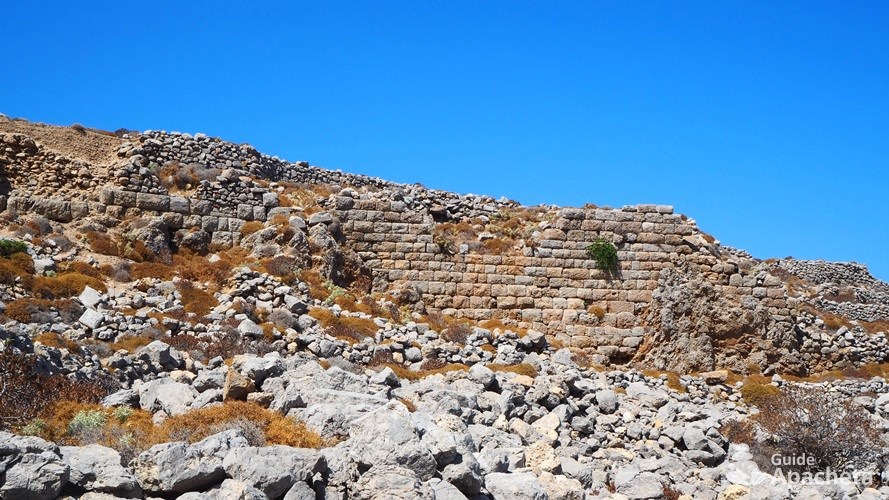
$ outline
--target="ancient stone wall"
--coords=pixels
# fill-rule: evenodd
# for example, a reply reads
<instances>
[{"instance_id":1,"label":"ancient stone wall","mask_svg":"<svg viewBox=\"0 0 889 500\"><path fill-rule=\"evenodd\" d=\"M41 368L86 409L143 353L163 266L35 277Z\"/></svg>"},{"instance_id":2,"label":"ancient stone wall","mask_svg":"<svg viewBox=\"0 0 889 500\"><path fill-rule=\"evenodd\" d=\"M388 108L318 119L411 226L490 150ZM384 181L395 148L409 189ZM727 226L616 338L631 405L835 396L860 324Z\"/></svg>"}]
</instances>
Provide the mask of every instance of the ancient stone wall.
<instances>
[{"instance_id":1,"label":"ancient stone wall","mask_svg":"<svg viewBox=\"0 0 889 500\"><path fill-rule=\"evenodd\" d=\"M410 285L420 292L427 308L450 315L478 320L500 317L554 336L570 347L593 350L613 360L630 359L648 332L645 320L661 271L680 264L690 265L710 282L718 294L751 309L762 307L785 321L784 330L790 330L789 311L781 281L773 276L749 274L736 263L719 255L693 223L674 213L671 207L646 205L618 209L563 209L553 212L554 220L529 247L500 255L477 253L448 254L433 239L435 223L428 211L408 210L403 202L372 198L338 199L336 214L343 222L343 231L354 248L376 274L395 287ZM586 247L600 236L617 244L620 270L619 275L611 278L587 255Z\"/></svg>"}]
</instances>

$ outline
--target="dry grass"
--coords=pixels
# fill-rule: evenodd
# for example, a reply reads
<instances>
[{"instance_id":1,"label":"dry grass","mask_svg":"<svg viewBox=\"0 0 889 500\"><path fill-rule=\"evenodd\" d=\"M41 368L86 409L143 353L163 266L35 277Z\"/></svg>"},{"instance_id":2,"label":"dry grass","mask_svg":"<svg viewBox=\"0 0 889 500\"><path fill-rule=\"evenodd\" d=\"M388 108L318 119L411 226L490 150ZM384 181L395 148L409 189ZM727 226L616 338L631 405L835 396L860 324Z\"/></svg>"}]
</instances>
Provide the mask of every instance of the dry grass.
<instances>
[{"instance_id":1,"label":"dry grass","mask_svg":"<svg viewBox=\"0 0 889 500\"><path fill-rule=\"evenodd\" d=\"M325 285L324 279L323 279L318 271L311 269L301 270L297 275L298 279L308 285L309 289L309 295L316 300L325 300L329 295L329 291Z\"/></svg>"},{"instance_id":2,"label":"dry grass","mask_svg":"<svg viewBox=\"0 0 889 500\"><path fill-rule=\"evenodd\" d=\"M220 256L220 259L215 262L211 262L208 258L186 250L182 250L173 256L173 268L183 279L198 283L210 285L211 291L215 291L223 287L230 276L234 265L232 261L225 257Z\"/></svg>"},{"instance_id":3,"label":"dry grass","mask_svg":"<svg viewBox=\"0 0 889 500\"><path fill-rule=\"evenodd\" d=\"M77 305L71 299L59 299L53 300L47 299L23 298L11 301L7 306L4 312L5 316L21 323L40 322L50 321L48 318L42 318L37 316L44 315L52 310L57 310L64 316L69 316L73 321L73 317L78 311Z\"/></svg>"},{"instance_id":4,"label":"dry grass","mask_svg":"<svg viewBox=\"0 0 889 500\"><path fill-rule=\"evenodd\" d=\"M528 334L528 329L506 324L499 318L493 318L482 321L478 324L482 328L493 331L498 330L504 332L508 330L516 333L521 338Z\"/></svg>"},{"instance_id":5,"label":"dry grass","mask_svg":"<svg viewBox=\"0 0 889 500\"><path fill-rule=\"evenodd\" d=\"M755 406L759 406L765 403L780 393L779 389L775 386L771 384L771 379L767 377L759 375L752 375L747 377L744 381L740 391L742 397L747 404Z\"/></svg>"},{"instance_id":6,"label":"dry grass","mask_svg":"<svg viewBox=\"0 0 889 500\"><path fill-rule=\"evenodd\" d=\"M80 346L73 340L62 336L57 333L51 332L46 332L36 335L33 339L34 342L38 342L48 347L51 347L59 349L66 349L71 352L76 353L80 353Z\"/></svg>"},{"instance_id":7,"label":"dry grass","mask_svg":"<svg viewBox=\"0 0 889 500\"><path fill-rule=\"evenodd\" d=\"M592 305L588 307L587 312L597 317L601 321L604 317L606 313L606 309L604 307L596 305Z\"/></svg>"},{"instance_id":8,"label":"dry grass","mask_svg":"<svg viewBox=\"0 0 889 500\"><path fill-rule=\"evenodd\" d=\"M109 348L114 351L120 350L124 350L130 353L135 353L138 349L147 345L154 340L152 337L141 335L127 335L125 336L119 336L114 342L109 345Z\"/></svg>"},{"instance_id":9,"label":"dry grass","mask_svg":"<svg viewBox=\"0 0 889 500\"><path fill-rule=\"evenodd\" d=\"M269 445L278 444L303 448L320 448L329 444L303 423L252 403L233 401L187 412L167 419L160 425L154 425L150 411L108 408L92 403L62 401L53 405L40 415L40 425L34 425L34 433L41 437L61 444L78 445L97 443L116 449L125 457L129 458L156 444L180 440L192 443L228 429L237 428L244 430L253 445ZM91 425L87 427L71 425L76 419L84 416L90 417Z\"/></svg>"},{"instance_id":10,"label":"dry grass","mask_svg":"<svg viewBox=\"0 0 889 500\"><path fill-rule=\"evenodd\" d=\"M175 276L175 270L170 266L164 264L152 262L142 262L140 263L136 263L131 266L131 275L132 279L137 280L145 278L154 278L167 281L171 279Z\"/></svg>"},{"instance_id":11,"label":"dry grass","mask_svg":"<svg viewBox=\"0 0 889 500\"><path fill-rule=\"evenodd\" d=\"M34 268L32 259L27 253L15 253L5 257L0 258L0 284L11 286L16 283L16 278L22 279L23 284L26 288L30 288L30 283L33 278Z\"/></svg>"},{"instance_id":12,"label":"dry grass","mask_svg":"<svg viewBox=\"0 0 889 500\"><path fill-rule=\"evenodd\" d=\"M312 307L309 311L309 315L315 318L328 334L336 338L353 344L366 338L373 335L379 328L373 320L357 317L337 316L329 309L321 307Z\"/></svg>"},{"instance_id":13,"label":"dry grass","mask_svg":"<svg viewBox=\"0 0 889 500\"><path fill-rule=\"evenodd\" d=\"M178 286L182 303L186 312L201 316L205 316L211 312L213 308L219 304L217 299L209 292L200 288L196 287L189 281L185 280L180 280Z\"/></svg>"},{"instance_id":14,"label":"dry grass","mask_svg":"<svg viewBox=\"0 0 889 500\"><path fill-rule=\"evenodd\" d=\"M119 237L113 238L107 234L94 231L89 231L85 236L89 244L92 251L100 254L128 259L137 262L151 261L154 255L145 246L141 241L130 241Z\"/></svg>"},{"instance_id":15,"label":"dry grass","mask_svg":"<svg viewBox=\"0 0 889 500\"><path fill-rule=\"evenodd\" d=\"M45 276L39 276L35 278L31 290L34 295L44 299L52 299L72 297L78 295L88 286L102 292L107 292L107 288L103 282L98 278L74 272L49 277Z\"/></svg>"},{"instance_id":16,"label":"dry grass","mask_svg":"<svg viewBox=\"0 0 889 500\"><path fill-rule=\"evenodd\" d=\"M820 315L823 322L826 327L833 330L837 330L842 327L850 328L850 330L853 326L849 319L843 316L827 312L821 312Z\"/></svg>"},{"instance_id":17,"label":"dry grass","mask_svg":"<svg viewBox=\"0 0 889 500\"><path fill-rule=\"evenodd\" d=\"M731 420L720 426L719 433L722 435L731 443L741 443L749 445L755 443L755 428L750 420L739 421L735 420Z\"/></svg>"},{"instance_id":18,"label":"dry grass","mask_svg":"<svg viewBox=\"0 0 889 500\"><path fill-rule=\"evenodd\" d=\"M455 371L465 371L469 369L466 365L453 363L441 364L433 363L428 369L422 365L420 370L410 370L402 365L394 363L384 363L376 366L388 366L400 378L412 381L420 380L433 375L439 375Z\"/></svg>"},{"instance_id":19,"label":"dry grass","mask_svg":"<svg viewBox=\"0 0 889 500\"><path fill-rule=\"evenodd\" d=\"M870 334L874 334L880 332L889 333L889 320L878 320L880 321L868 322L861 322L861 326Z\"/></svg>"},{"instance_id":20,"label":"dry grass","mask_svg":"<svg viewBox=\"0 0 889 500\"><path fill-rule=\"evenodd\" d=\"M538 373L536 368L532 365L528 363L522 363L513 365L509 365L496 363L491 363L486 365L490 370L497 372L509 372L527 376L532 378L536 377Z\"/></svg>"},{"instance_id":21,"label":"dry grass","mask_svg":"<svg viewBox=\"0 0 889 500\"><path fill-rule=\"evenodd\" d=\"M659 378L663 375L666 375L666 379L665 386L679 393L686 393L687 391L686 387L681 384L680 377L678 373L670 371L663 372L655 370L643 370L642 372L646 377L653 378Z\"/></svg>"},{"instance_id":22,"label":"dry grass","mask_svg":"<svg viewBox=\"0 0 889 500\"><path fill-rule=\"evenodd\" d=\"M0 414L0 428L7 428L20 425L42 414L58 402L66 400L88 402L97 402L109 392L107 387L99 383L75 381L63 375L39 375L36 371L36 359L32 356L14 352L10 348L0 352Z\"/></svg>"},{"instance_id":23,"label":"dry grass","mask_svg":"<svg viewBox=\"0 0 889 500\"><path fill-rule=\"evenodd\" d=\"M264 224L259 221L249 221L244 224L241 229L240 232L242 236L246 236L258 232L264 228Z\"/></svg>"}]
</instances>

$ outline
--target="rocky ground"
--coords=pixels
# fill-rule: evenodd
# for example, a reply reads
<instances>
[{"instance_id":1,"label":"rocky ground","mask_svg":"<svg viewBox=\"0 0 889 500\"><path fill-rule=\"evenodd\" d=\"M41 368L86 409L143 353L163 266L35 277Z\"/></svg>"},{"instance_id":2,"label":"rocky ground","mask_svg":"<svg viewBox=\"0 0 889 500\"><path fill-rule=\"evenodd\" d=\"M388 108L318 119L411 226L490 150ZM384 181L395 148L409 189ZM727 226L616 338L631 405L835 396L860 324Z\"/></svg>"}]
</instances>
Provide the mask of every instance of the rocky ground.
<instances>
[{"instance_id":1,"label":"rocky ground","mask_svg":"<svg viewBox=\"0 0 889 500\"><path fill-rule=\"evenodd\" d=\"M0 234L0 498L367 499L381 498L478 499L615 498L644 499L889 498L887 450L889 399L885 314L889 287L858 266L808 261L759 261L728 248L753 264L755 280L783 283L803 308L795 318L793 343L811 376L803 379L757 368L781 363L751 363L746 371L658 372L643 364L605 365L601 357L565 347L554 337L492 319L478 323L427 312L409 287L394 293L372 292L372 278L338 234L338 221L325 209L354 195L315 188L305 192L300 214L249 222L239 232L239 245L220 245L201 230L173 234L169 218L147 216L118 221L106 214L63 222L32 214L3 213ZM405 200L440 212L438 217L485 216L513 203L477 197L440 196L416 187ZM118 141L101 139L71 149L78 161L113 161ZM782 473L825 469L860 473L859 479L805 483ZM817 464L792 465L779 471L769 459L777 452L817 456ZM280 161L252 151L253 164L224 166L259 171L281 167ZM125 183L148 182L138 168L127 172ZM15 132L35 134L36 126L17 122ZM54 140L78 144L76 130ZM693 356L670 347L662 356ZM682 301L682 295L656 297L657 301ZM144 155L161 155L146 141Z\"/></svg>"}]
</instances>

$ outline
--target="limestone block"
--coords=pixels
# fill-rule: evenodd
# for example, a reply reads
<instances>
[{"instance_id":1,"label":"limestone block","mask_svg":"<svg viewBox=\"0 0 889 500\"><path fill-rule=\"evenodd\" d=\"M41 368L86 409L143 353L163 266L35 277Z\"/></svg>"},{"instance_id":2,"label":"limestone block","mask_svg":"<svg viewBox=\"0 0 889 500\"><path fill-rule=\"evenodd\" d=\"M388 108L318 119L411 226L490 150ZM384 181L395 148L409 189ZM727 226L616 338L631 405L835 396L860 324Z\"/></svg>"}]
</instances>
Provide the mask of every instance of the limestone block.
<instances>
[{"instance_id":1,"label":"limestone block","mask_svg":"<svg viewBox=\"0 0 889 500\"><path fill-rule=\"evenodd\" d=\"M170 196L145 193L136 193L136 207L141 209L162 212L168 211L170 206Z\"/></svg>"}]
</instances>

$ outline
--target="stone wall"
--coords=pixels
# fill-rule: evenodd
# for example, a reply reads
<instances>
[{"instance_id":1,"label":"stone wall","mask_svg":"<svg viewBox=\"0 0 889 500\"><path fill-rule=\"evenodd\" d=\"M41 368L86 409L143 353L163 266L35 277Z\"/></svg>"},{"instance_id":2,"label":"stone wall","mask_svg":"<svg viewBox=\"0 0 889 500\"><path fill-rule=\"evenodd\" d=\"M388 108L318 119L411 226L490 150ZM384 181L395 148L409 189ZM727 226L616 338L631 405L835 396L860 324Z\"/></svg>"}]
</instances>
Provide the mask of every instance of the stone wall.
<instances>
[{"instance_id":1,"label":"stone wall","mask_svg":"<svg viewBox=\"0 0 889 500\"><path fill-rule=\"evenodd\" d=\"M427 309L454 316L482 320L498 317L554 336L568 346L592 350L613 360L625 360L634 356L648 331L645 320L662 270L688 264L708 280L719 294L738 304L745 300L750 308L762 307L784 321L783 328L790 331L790 314L781 281L773 276L749 274L732 259L721 256L695 225L666 206L642 205L617 209L561 209L553 212L553 221L528 247L501 255L477 253L447 254L434 240L435 221L428 211L410 210L401 202L364 196L356 199L338 199L336 214L343 222L343 230L352 246L375 273L393 287L411 286L421 293ZM587 256L586 247L599 236L617 244L620 267L619 277L609 277Z\"/></svg>"}]
</instances>

